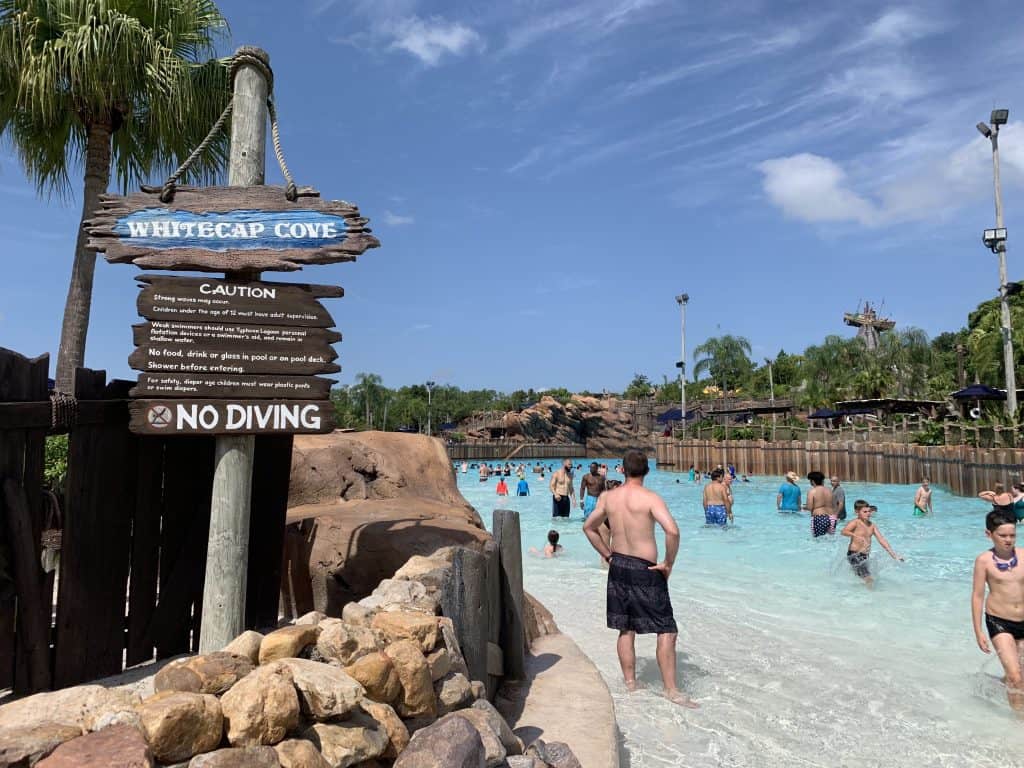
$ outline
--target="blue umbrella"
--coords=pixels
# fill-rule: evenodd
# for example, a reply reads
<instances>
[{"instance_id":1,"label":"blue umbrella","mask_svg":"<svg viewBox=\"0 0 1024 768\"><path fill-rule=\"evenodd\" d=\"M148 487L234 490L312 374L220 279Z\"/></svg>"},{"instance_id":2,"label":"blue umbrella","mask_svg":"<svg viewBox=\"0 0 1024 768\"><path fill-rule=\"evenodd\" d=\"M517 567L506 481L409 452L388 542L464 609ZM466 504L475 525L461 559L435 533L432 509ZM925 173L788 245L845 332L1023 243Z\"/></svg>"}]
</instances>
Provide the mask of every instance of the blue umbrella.
<instances>
[{"instance_id":1,"label":"blue umbrella","mask_svg":"<svg viewBox=\"0 0 1024 768\"><path fill-rule=\"evenodd\" d=\"M981 384L973 384L954 393L950 397L959 400L1006 400L1007 396L1005 391L997 389Z\"/></svg>"}]
</instances>

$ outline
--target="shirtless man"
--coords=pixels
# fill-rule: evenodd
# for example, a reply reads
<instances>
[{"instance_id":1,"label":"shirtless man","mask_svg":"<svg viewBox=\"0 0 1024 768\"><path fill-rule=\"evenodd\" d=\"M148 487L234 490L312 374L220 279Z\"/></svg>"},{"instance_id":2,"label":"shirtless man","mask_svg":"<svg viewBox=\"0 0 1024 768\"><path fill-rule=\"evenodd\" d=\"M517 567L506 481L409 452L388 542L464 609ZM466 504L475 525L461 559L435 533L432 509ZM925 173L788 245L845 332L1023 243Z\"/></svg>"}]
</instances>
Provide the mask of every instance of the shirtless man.
<instances>
[{"instance_id":1,"label":"shirtless man","mask_svg":"<svg viewBox=\"0 0 1024 768\"><path fill-rule=\"evenodd\" d=\"M858 577L862 578L869 589L873 587L873 578L870 573L869 566L870 549L872 537L876 538L881 546L887 551L892 558L902 562L903 558L895 553L876 525L870 519L876 510L874 506L865 503L855 507L855 518L848 523L841 532L843 536L847 536L851 539L847 553L847 560Z\"/></svg>"},{"instance_id":2,"label":"shirtless man","mask_svg":"<svg viewBox=\"0 0 1024 768\"><path fill-rule=\"evenodd\" d=\"M562 468L552 474L549 486L553 498L552 511L552 517L569 517L571 512L571 504L574 500L574 495L571 459L564 459Z\"/></svg>"},{"instance_id":3,"label":"shirtless man","mask_svg":"<svg viewBox=\"0 0 1024 768\"><path fill-rule=\"evenodd\" d=\"M830 518L834 513L831 491L824 487L824 474L818 471L810 471L807 476L812 486L807 495L805 509L811 513L811 522L812 536L816 538L835 531Z\"/></svg>"},{"instance_id":4,"label":"shirtless man","mask_svg":"<svg viewBox=\"0 0 1024 768\"><path fill-rule=\"evenodd\" d=\"M725 473L723 469L717 468L710 473L711 482L703 489L703 505L705 513L706 525L714 525L723 527L732 522L732 496L724 482Z\"/></svg>"},{"instance_id":5,"label":"shirtless man","mask_svg":"<svg viewBox=\"0 0 1024 768\"><path fill-rule=\"evenodd\" d=\"M679 530L663 499L643 486L643 479L650 469L646 455L639 451L629 451L622 462L626 481L622 486L606 492L599 497L596 509L585 521L583 531L592 545L609 565L607 589L607 626L619 631L617 650L627 689L634 691L638 687L635 674L635 634L657 633L656 655L667 699L690 709L700 706L677 689L675 648L677 632L669 595L668 583L679 547ZM655 522L665 531L665 559L658 563L658 550L654 532ZM606 519L610 525L613 550L608 547L599 531Z\"/></svg>"},{"instance_id":6,"label":"shirtless man","mask_svg":"<svg viewBox=\"0 0 1024 768\"><path fill-rule=\"evenodd\" d=\"M932 506L932 493L928 478L924 478L920 486L915 493L913 516L920 516L931 515L933 511Z\"/></svg>"},{"instance_id":7,"label":"shirtless man","mask_svg":"<svg viewBox=\"0 0 1024 768\"><path fill-rule=\"evenodd\" d=\"M589 473L582 476L579 492L579 504L585 520L591 514L596 507L598 498L605 489L605 478L600 473L600 468L597 462L591 462Z\"/></svg>"},{"instance_id":8,"label":"shirtless man","mask_svg":"<svg viewBox=\"0 0 1024 768\"><path fill-rule=\"evenodd\" d=\"M481 462L479 469L479 482L486 482L491 474L490 467L485 463Z\"/></svg>"},{"instance_id":9,"label":"shirtless man","mask_svg":"<svg viewBox=\"0 0 1024 768\"><path fill-rule=\"evenodd\" d=\"M1019 564L1024 557L1024 549L1016 548L1016 527L1013 515L993 510L986 516L986 533L994 547L978 555L974 564L972 599L972 620L977 643L981 651L987 654L992 652L983 629L982 619L1005 672L1005 682L1010 705L1019 715L1024 715L1024 677L1021 666L1024 655L1024 566Z\"/></svg>"}]
</instances>

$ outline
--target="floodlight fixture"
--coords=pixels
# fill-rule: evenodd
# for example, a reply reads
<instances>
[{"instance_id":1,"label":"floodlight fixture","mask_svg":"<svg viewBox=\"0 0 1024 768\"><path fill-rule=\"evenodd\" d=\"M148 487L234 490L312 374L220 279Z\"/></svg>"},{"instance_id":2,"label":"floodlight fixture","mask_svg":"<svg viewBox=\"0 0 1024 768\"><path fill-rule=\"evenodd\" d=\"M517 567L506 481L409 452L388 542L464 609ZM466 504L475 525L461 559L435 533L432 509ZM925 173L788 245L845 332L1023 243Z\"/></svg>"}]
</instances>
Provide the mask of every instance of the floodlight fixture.
<instances>
[{"instance_id":1,"label":"floodlight fixture","mask_svg":"<svg viewBox=\"0 0 1024 768\"><path fill-rule=\"evenodd\" d=\"M991 130L987 124L983 122L979 122L976 127L979 132L986 138L990 138L992 134Z\"/></svg>"},{"instance_id":2,"label":"floodlight fixture","mask_svg":"<svg viewBox=\"0 0 1024 768\"><path fill-rule=\"evenodd\" d=\"M1003 125L1007 124L1009 111L1008 109L996 109L991 112L990 121L994 125Z\"/></svg>"},{"instance_id":3,"label":"floodlight fixture","mask_svg":"<svg viewBox=\"0 0 1024 768\"><path fill-rule=\"evenodd\" d=\"M995 253L999 250L1000 245L1006 244L1007 236L1007 228L994 228L984 230L983 235L983 241L984 245Z\"/></svg>"},{"instance_id":4,"label":"floodlight fixture","mask_svg":"<svg viewBox=\"0 0 1024 768\"><path fill-rule=\"evenodd\" d=\"M678 304L682 305L687 303L689 299L688 294L684 293L675 297Z\"/></svg>"}]
</instances>

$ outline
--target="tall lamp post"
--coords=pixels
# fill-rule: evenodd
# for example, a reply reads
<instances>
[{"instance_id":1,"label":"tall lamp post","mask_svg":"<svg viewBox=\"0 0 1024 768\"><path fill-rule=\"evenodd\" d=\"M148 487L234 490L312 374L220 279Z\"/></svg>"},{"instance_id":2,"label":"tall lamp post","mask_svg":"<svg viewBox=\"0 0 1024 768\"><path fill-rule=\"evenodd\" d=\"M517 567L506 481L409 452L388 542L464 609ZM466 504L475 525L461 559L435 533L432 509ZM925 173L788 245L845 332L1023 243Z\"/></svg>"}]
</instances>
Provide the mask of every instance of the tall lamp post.
<instances>
[{"instance_id":1,"label":"tall lamp post","mask_svg":"<svg viewBox=\"0 0 1024 768\"><path fill-rule=\"evenodd\" d=\"M776 418L777 414L774 410L775 401L774 394L773 371L773 362L770 358L765 358L765 362L768 366L770 390L770 403L773 408L772 415L773 419L772 436L772 440L774 443L776 431Z\"/></svg>"},{"instance_id":2,"label":"tall lamp post","mask_svg":"<svg viewBox=\"0 0 1024 768\"><path fill-rule=\"evenodd\" d=\"M437 383L433 381L424 382L428 392L428 412L427 433L428 437L432 435L431 415L432 395L432 389Z\"/></svg>"},{"instance_id":3,"label":"tall lamp post","mask_svg":"<svg viewBox=\"0 0 1024 768\"><path fill-rule=\"evenodd\" d=\"M685 369L686 355L685 332L685 313L686 305L689 299L688 294L683 293L675 297L681 311L681 358L678 364L680 371L681 403L681 424L683 428L683 437L686 438L686 417L687 413L686 408L686 393L685 388L686 382Z\"/></svg>"},{"instance_id":4,"label":"tall lamp post","mask_svg":"<svg viewBox=\"0 0 1024 768\"><path fill-rule=\"evenodd\" d=\"M996 109L991 112L989 125L983 122L977 124L978 131L990 140L992 148L996 225L995 229L984 230L983 243L999 257L1001 326L1004 362L1007 412L1012 422L1016 422L1017 400L1014 357L1012 348L1011 321L1008 298L1006 254L1006 230L1004 226L1001 192L998 147L999 127L1008 123L1008 109Z\"/></svg>"}]
</instances>

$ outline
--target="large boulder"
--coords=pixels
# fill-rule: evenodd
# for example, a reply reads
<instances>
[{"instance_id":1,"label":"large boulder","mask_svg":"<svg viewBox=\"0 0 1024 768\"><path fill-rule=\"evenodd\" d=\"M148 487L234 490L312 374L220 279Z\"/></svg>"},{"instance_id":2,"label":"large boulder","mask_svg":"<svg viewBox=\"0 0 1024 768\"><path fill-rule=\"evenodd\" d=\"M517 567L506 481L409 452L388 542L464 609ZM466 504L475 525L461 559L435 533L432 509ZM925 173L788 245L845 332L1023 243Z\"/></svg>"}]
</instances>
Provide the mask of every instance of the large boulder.
<instances>
[{"instance_id":1,"label":"large boulder","mask_svg":"<svg viewBox=\"0 0 1024 768\"><path fill-rule=\"evenodd\" d=\"M188 768L281 768L277 753L272 747L266 746L248 746L250 747L224 748L194 757L189 763Z\"/></svg>"},{"instance_id":2,"label":"large boulder","mask_svg":"<svg viewBox=\"0 0 1024 768\"><path fill-rule=\"evenodd\" d=\"M298 692L302 714L314 720L327 720L344 716L354 709L364 693L363 686L339 668L318 662L304 659L290 658L274 662L271 666L282 666L287 668L293 679L294 685Z\"/></svg>"},{"instance_id":3,"label":"large boulder","mask_svg":"<svg viewBox=\"0 0 1024 768\"><path fill-rule=\"evenodd\" d=\"M302 733L302 738L309 740L319 749L329 764L338 768L346 768L380 756L386 751L390 742L385 728L372 717L360 711L353 714L349 719L330 723L315 723Z\"/></svg>"},{"instance_id":4,"label":"large boulder","mask_svg":"<svg viewBox=\"0 0 1024 768\"><path fill-rule=\"evenodd\" d=\"M142 730L155 758L164 763L172 763L190 759L194 755L212 750L218 746L223 734L223 721L220 703L214 695L172 691L165 691L146 699L138 708Z\"/></svg>"},{"instance_id":5,"label":"large boulder","mask_svg":"<svg viewBox=\"0 0 1024 768\"><path fill-rule=\"evenodd\" d=\"M151 752L143 736L138 729L128 725L117 725L76 738L60 745L47 757L36 764L37 768L151 768L154 764Z\"/></svg>"},{"instance_id":6,"label":"large boulder","mask_svg":"<svg viewBox=\"0 0 1024 768\"><path fill-rule=\"evenodd\" d=\"M259 653L259 663L264 664L278 659L298 657L307 646L316 644L320 630L317 625L305 624L283 627L273 631L262 638Z\"/></svg>"},{"instance_id":7,"label":"large boulder","mask_svg":"<svg viewBox=\"0 0 1024 768\"><path fill-rule=\"evenodd\" d=\"M362 657L376 652L386 644L379 633L366 626L354 625L338 619L326 619L319 625L320 633L317 642L317 650L323 658L346 667Z\"/></svg>"},{"instance_id":8,"label":"large boulder","mask_svg":"<svg viewBox=\"0 0 1024 768\"><path fill-rule=\"evenodd\" d=\"M416 731L406 748L394 763L394 768L485 768L486 760L484 747L477 729L466 720L449 715L433 724Z\"/></svg>"},{"instance_id":9,"label":"large boulder","mask_svg":"<svg viewBox=\"0 0 1024 768\"><path fill-rule=\"evenodd\" d=\"M452 466L441 441L423 436L392 433L362 432L296 437L294 444L286 541L290 594L286 595L286 607L296 616L315 609L333 617L340 615L344 605L370 595L382 579L389 578L414 555L430 556L452 544L479 548L489 537L478 514L458 491Z\"/></svg>"},{"instance_id":10,"label":"large boulder","mask_svg":"<svg viewBox=\"0 0 1024 768\"><path fill-rule=\"evenodd\" d=\"M437 618L419 613L407 611L395 611L376 614L372 620L371 627L378 631L390 642L406 639L416 642L424 653L432 651L437 645L440 639L440 633Z\"/></svg>"},{"instance_id":11,"label":"large boulder","mask_svg":"<svg viewBox=\"0 0 1024 768\"><path fill-rule=\"evenodd\" d=\"M158 671L154 678L154 688L156 692L171 690L220 695L253 670L253 662L247 657L226 652L216 652L197 656L169 663Z\"/></svg>"},{"instance_id":12,"label":"large boulder","mask_svg":"<svg viewBox=\"0 0 1024 768\"><path fill-rule=\"evenodd\" d=\"M368 700L364 700L361 704L362 709L382 726L388 738L388 745L381 756L385 758L395 758L405 749L409 742L410 738L409 732L406 726L392 707L385 703L380 703Z\"/></svg>"},{"instance_id":13,"label":"large boulder","mask_svg":"<svg viewBox=\"0 0 1024 768\"><path fill-rule=\"evenodd\" d=\"M299 725L300 705L291 670L285 665L276 664L258 668L233 686L221 699L228 741L233 746L247 746L272 745L284 739L285 735Z\"/></svg>"},{"instance_id":14,"label":"large boulder","mask_svg":"<svg viewBox=\"0 0 1024 768\"><path fill-rule=\"evenodd\" d=\"M410 640L400 640L385 648L386 655L392 660L402 686L402 693L397 699L395 708L403 718L436 717L436 700L429 666L418 644Z\"/></svg>"},{"instance_id":15,"label":"large boulder","mask_svg":"<svg viewBox=\"0 0 1024 768\"><path fill-rule=\"evenodd\" d=\"M367 696L374 701L389 703L395 701L401 694L403 689L396 669L393 662L384 652L379 651L362 657L345 668L345 672L364 687Z\"/></svg>"},{"instance_id":16,"label":"large boulder","mask_svg":"<svg viewBox=\"0 0 1024 768\"><path fill-rule=\"evenodd\" d=\"M65 742L80 737L82 733L81 726L56 723L42 723L22 728L0 730L0 766L18 766L32 766Z\"/></svg>"},{"instance_id":17,"label":"large boulder","mask_svg":"<svg viewBox=\"0 0 1024 768\"><path fill-rule=\"evenodd\" d=\"M28 728L49 723L77 726L84 731L93 730L96 724L106 718L133 711L142 699L137 693L117 688L109 688L99 685L81 685L53 692L41 693L23 698L0 707L0 729L9 730Z\"/></svg>"},{"instance_id":18,"label":"large boulder","mask_svg":"<svg viewBox=\"0 0 1024 768\"><path fill-rule=\"evenodd\" d=\"M282 768L333 768L311 742L304 739L288 739L274 746L277 755Z\"/></svg>"}]
</instances>

